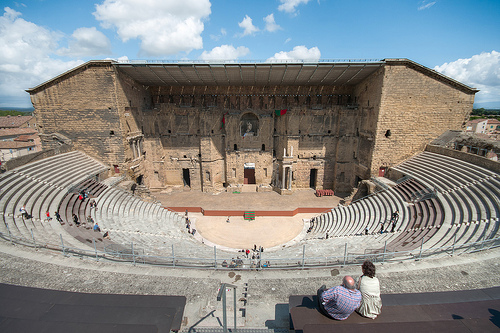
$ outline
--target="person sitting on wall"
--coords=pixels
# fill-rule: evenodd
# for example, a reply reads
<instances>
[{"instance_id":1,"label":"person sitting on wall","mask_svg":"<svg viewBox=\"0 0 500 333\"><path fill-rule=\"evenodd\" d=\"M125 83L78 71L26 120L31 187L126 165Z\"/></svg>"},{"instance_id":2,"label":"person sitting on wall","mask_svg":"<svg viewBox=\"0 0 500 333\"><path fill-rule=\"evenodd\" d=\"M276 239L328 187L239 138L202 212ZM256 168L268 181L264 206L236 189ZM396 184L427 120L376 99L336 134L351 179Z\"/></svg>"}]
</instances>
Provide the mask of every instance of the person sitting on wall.
<instances>
[{"instance_id":1,"label":"person sitting on wall","mask_svg":"<svg viewBox=\"0 0 500 333\"><path fill-rule=\"evenodd\" d=\"M111 240L110 239L109 231L106 231L103 236L104 240L105 239Z\"/></svg>"},{"instance_id":2,"label":"person sitting on wall","mask_svg":"<svg viewBox=\"0 0 500 333\"><path fill-rule=\"evenodd\" d=\"M319 310L328 317L338 320L345 320L359 307L362 297L360 291L355 288L355 280L350 276L344 276L342 285L331 288L327 290L325 285L321 286L317 293L319 305Z\"/></svg>"},{"instance_id":3,"label":"person sitting on wall","mask_svg":"<svg viewBox=\"0 0 500 333\"><path fill-rule=\"evenodd\" d=\"M94 231L100 232L101 230L97 222L96 222L93 228Z\"/></svg>"},{"instance_id":4,"label":"person sitting on wall","mask_svg":"<svg viewBox=\"0 0 500 333\"><path fill-rule=\"evenodd\" d=\"M361 315L368 318L374 319L381 313L382 303L380 295L380 284L378 278L374 276L376 270L374 264L369 261L365 261L362 265L362 270L363 274L358 281L357 286L362 295L362 299L361 303L359 307L356 311Z\"/></svg>"}]
</instances>

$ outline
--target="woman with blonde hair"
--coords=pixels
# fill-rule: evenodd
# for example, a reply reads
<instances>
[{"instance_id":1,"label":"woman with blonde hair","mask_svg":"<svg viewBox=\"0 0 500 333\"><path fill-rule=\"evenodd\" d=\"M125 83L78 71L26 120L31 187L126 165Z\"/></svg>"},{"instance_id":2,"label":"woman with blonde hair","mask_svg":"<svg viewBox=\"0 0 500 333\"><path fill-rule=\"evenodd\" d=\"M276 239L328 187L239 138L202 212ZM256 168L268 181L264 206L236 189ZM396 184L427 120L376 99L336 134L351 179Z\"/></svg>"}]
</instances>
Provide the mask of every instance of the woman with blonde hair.
<instances>
[{"instance_id":1,"label":"woman with blonde hair","mask_svg":"<svg viewBox=\"0 0 500 333\"><path fill-rule=\"evenodd\" d=\"M373 263L369 261L365 261L362 266L363 275L359 279L357 285L357 289L359 289L362 295L362 299L360 305L356 311L361 315L368 318L374 319L381 313L381 309L382 305L380 294L380 286L378 278L375 277L375 267Z\"/></svg>"}]
</instances>

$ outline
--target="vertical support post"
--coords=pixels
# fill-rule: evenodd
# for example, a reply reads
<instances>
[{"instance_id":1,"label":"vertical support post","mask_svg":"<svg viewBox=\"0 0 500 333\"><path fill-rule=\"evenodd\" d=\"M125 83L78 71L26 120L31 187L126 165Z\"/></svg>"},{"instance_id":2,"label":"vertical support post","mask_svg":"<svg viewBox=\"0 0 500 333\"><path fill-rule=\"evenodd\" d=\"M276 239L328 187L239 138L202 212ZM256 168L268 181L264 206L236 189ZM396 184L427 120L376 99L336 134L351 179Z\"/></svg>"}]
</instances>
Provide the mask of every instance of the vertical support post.
<instances>
[{"instance_id":1,"label":"vertical support post","mask_svg":"<svg viewBox=\"0 0 500 333\"><path fill-rule=\"evenodd\" d=\"M95 253L96 260L98 260L97 248L96 247L95 238L92 239Z\"/></svg>"},{"instance_id":2,"label":"vertical support post","mask_svg":"<svg viewBox=\"0 0 500 333\"><path fill-rule=\"evenodd\" d=\"M217 269L217 259L216 246L214 246L214 267L216 271Z\"/></svg>"},{"instance_id":3,"label":"vertical support post","mask_svg":"<svg viewBox=\"0 0 500 333\"><path fill-rule=\"evenodd\" d=\"M302 264L302 269L304 269L305 263L305 243L303 246Z\"/></svg>"},{"instance_id":4,"label":"vertical support post","mask_svg":"<svg viewBox=\"0 0 500 333\"><path fill-rule=\"evenodd\" d=\"M223 316L223 332L226 333L228 332L227 327L227 318L226 299L226 287L224 283L221 287L222 288L224 288L222 295Z\"/></svg>"},{"instance_id":5,"label":"vertical support post","mask_svg":"<svg viewBox=\"0 0 500 333\"><path fill-rule=\"evenodd\" d=\"M131 247L132 253L133 263L134 267L136 265L135 258L135 253L134 249L133 242L131 242Z\"/></svg>"},{"instance_id":6,"label":"vertical support post","mask_svg":"<svg viewBox=\"0 0 500 333\"><path fill-rule=\"evenodd\" d=\"M236 293L236 289L237 288L233 287L234 309L234 332L238 331L237 330L237 310Z\"/></svg>"},{"instance_id":7,"label":"vertical support post","mask_svg":"<svg viewBox=\"0 0 500 333\"><path fill-rule=\"evenodd\" d=\"M382 258L382 263L386 262L385 261L385 257L387 245L387 239L385 242L383 255Z\"/></svg>"},{"instance_id":8,"label":"vertical support post","mask_svg":"<svg viewBox=\"0 0 500 333\"><path fill-rule=\"evenodd\" d=\"M289 167L289 171L288 184L288 190L291 190L292 178L292 167Z\"/></svg>"},{"instance_id":9,"label":"vertical support post","mask_svg":"<svg viewBox=\"0 0 500 333\"><path fill-rule=\"evenodd\" d=\"M64 257L66 255L65 252L64 244L62 236L62 234L60 234L61 246Z\"/></svg>"},{"instance_id":10,"label":"vertical support post","mask_svg":"<svg viewBox=\"0 0 500 333\"><path fill-rule=\"evenodd\" d=\"M454 238L452 248L452 256L454 255L455 247L456 240L457 234L455 231Z\"/></svg>"},{"instance_id":11,"label":"vertical support post","mask_svg":"<svg viewBox=\"0 0 500 333\"><path fill-rule=\"evenodd\" d=\"M175 257L174 250L174 246L172 243L172 264L174 268L175 266Z\"/></svg>"},{"instance_id":12,"label":"vertical support post","mask_svg":"<svg viewBox=\"0 0 500 333\"><path fill-rule=\"evenodd\" d=\"M483 250L485 241L486 241L486 231L485 231L482 237L481 250ZM489 225L488 226L485 230L488 230L489 229ZM488 223L489 224L489 221Z\"/></svg>"},{"instance_id":13,"label":"vertical support post","mask_svg":"<svg viewBox=\"0 0 500 333\"><path fill-rule=\"evenodd\" d=\"M36 249L37 247L36 242L34 236L33 229L30 229L31 235L35 248Z\"/></svg>"},{"instance_id":14,"label":"vertical support post","mask_svg":"<svg viewBox=\"0 0 500 333\"><path fill-rule=\"evenodd\" d=\"M345 244L344 257L343 267L344 266L346 265L347 249L347 241Z\"/></svg>"},{"instance_id":15,"label":"vertical support post","mask_svg":"<svg viewBox=\"0 0 500 333\"><path fill-rule=\"evenodd\" d=\"M11 244L13 244L12 235L10 229L8 225L8 223L6 223L6 224L8 231L9 237Z\"/></svg>"},{"instance_id":16,"label":"vertical support post","mask_svg":"<svg viewBox=\"0 0 500 333\"><path fill-rule=\"evenodd\" d=\"M419 256L419 260L421 259L423 246L424 240L424 238L422 238L422 240L420 248Z\"/></svg>"}]
</instances>

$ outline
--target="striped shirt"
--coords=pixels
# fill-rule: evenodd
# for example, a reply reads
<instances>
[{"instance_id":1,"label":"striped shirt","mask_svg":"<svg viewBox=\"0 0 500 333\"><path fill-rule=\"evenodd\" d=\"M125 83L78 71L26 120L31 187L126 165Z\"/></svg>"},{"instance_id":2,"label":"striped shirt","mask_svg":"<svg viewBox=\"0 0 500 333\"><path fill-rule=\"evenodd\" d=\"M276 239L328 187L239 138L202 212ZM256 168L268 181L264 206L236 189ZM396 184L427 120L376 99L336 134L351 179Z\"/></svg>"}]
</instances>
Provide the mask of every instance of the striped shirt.
<instances>
[{"instance_id":1,"label":"striped shirt","mask_svg":"<svg viewBox=\"0 0 500 333\"><path fill-rule=\"evenodd\" d=\"M331 317L338 320L344 320L359 307L362 297L360 291L356 289L350 290L342 286L337 286L323 292L321 296L321 300L324 304L324 308Z\"/></svg>"}]
</instances>

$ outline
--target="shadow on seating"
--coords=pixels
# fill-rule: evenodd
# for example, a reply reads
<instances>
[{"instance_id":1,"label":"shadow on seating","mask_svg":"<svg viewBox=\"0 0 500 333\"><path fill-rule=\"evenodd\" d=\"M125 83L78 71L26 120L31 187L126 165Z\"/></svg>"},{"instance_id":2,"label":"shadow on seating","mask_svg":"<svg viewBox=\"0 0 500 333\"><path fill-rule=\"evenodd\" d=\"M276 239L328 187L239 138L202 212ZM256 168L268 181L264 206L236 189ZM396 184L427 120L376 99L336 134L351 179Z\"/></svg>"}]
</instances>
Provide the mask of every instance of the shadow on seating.
<instances>
[{"instance_id":1,"label":"shadow on seating","mask_svg":"<svg viewBox=\"0 0 500 333\"><path fill-rule=\"evenodd\" d=\"M53 333L80 332L106 333L113 332L164 332L179 331L187 298L181 296L137 295L97 294L70 292L0 284L0 331L4 333L15 332L49 332Z\"/></svg>"}]
</instances>

